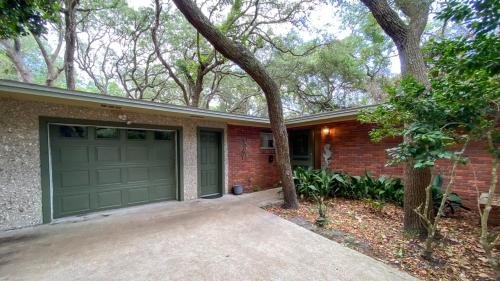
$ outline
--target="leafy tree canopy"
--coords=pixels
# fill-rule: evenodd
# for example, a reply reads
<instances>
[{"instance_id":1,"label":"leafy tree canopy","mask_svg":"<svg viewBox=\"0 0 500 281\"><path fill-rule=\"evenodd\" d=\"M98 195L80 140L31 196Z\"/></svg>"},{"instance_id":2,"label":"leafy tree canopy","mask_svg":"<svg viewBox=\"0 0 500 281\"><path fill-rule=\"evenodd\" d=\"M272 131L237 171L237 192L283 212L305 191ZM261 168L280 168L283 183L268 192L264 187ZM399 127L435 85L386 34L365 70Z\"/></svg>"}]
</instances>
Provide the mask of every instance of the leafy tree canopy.
<instances>
[{"instance_id":1,"label":"leafy tree canopy","mask_svg":"<svg viewBox=\"0 0 500 281\"><path fill-rule=\"evenodd\" d=\"M60 1L52 0L0 0L0 39L5 39L28 35L30 32L34 34L39 35L47 32L46 24L49 22L53 22L59 19L58 15L60 11Z\"/></svg>"},{"instance_id":2,"label":"leafy tree canopy","mask_svg":"<svg viewBox=\"0 0 500 281\"><path fill-rule=\"evenodd\" d=\"M432 167L436 160L454 158L451 145L463 141L464 135L479 140L484 139L488 133L499 135L495 127L498 121L498 114L500 106L500 87L498 55L500 51L500 37L491 24L487 24L488 20L493 17L493 9L485 8L485 5L497 5L490 1L485 0L476 2L476 6L459 5L454 1L438 16L444 19L456 21L470 19L467 35L460 35L455 38L435 39L429 41L423 50L427 53L430 78L430 88L426 88L412 79L405 80L389 90L389 99L387 103L379 106L372 112L366 112L361 117L361 121L378 123L379 127L371 131L371 136L375 141L385 137L406 136L405 140L397 147L388 151L394 163L414 160L415 168ZM479 21L483 24L472 24Z\"/></svg>"}]
</instances>

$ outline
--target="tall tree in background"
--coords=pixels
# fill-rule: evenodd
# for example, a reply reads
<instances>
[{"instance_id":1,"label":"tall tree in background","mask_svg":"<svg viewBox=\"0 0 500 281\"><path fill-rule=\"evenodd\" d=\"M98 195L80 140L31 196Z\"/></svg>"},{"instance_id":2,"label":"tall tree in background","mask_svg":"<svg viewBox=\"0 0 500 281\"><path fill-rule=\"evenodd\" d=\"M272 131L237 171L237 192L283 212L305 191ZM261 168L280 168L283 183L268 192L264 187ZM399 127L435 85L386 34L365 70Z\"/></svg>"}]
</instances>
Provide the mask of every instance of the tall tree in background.
<instances>
[{"instance_id":1,"label":"tall tree in background","mask_svg":"<svg viewBox=\"0 0 500 281\"><path fill-rule=\"evenodd\" d=\"M211 23L194 2L187 0L174 0L175 5L193 26L213 45L216 50L239 66L255 80L264 92L266 98L271 126L276 144L277 163L279 168L283 187L284 199L284 208L298 208L298 203L293 180L289 154L289 150L287 132L283 116L282 104L278 86L263 66L249 50L239 43L229 39Z\"/></svg>"},{"instance_id":2,"label":"tall tree in background","mask_svg":"<svg viewBox=\"0 0 500 281\"><path fill-rule=\"evenodd\" d=\"M54 23L60 27L60 19L59 15L60 5L59 1L49 0L36 0L32 1L16 0L12 1L0 1L0 46L14 66L18 76L21 81L29 83L33 83L33 74L31 69L24 63L22 51L22 42L21 37L25 36L32 35L39 47L47 67L47 77L46 84L52 87L54 79L56 80L60 72L56 67L55 63L63 40L59 40L57 46L51 55L41 38L48 31L47 27L49 23Z\"/></svg>"},{"instance_id":3,"label":"tall tree in background","mask_svg":"<svg viewBox=\"0 0 500 281\"><path fill-rule=\"evenodd\" d=\"M64 0L64 8L63 8L65 27L65 50L64 57L65 71L66 83L67 89L74 90L76 86L75 77L75 56L77 40L77 35L76 31L77 23L77 9L79 5L80 0Z\"/></svg>"},{"instance_id":4,"label":"tall tree in background","mask_svg":"<svg viewBox=\"0 0 500 281\"><path fill-rule=\"evenodd\" d=\"M159 0L155 0L155 17L152 29L152 39L157 57L166 70L168 74L180 88L182 92L185 104L192 107L200 107L201 95L204 88L204 81L210 72L220 65L224 63L224 60L218 58L217 53L214 49L208 51L202 50L202 44L199 33L197 33L194 43L196 50L193 55L189 54L186 49L183 53L185 56L180 69L186 83L179 79L178 75L169 62L167 61L162 53L161 46L158 36L160 25L160 20L162 7ZM197 59L192 58L190 59L191 55Z\"/></svg>"},{"instance_id":5,"label":"tall tree in background","mask_svg":"<svg viewBox=\"0 0 500 281\"><path fill-rule=\"evenodd\" d=\"M385 0L361 0L369 9L379 24L389 37L390 36L397 48L401 65L401 72L403 77L411 76L418 82L424 85L428 85L427 69L425 65L423 55L420 47L421 37L428 20L430 6L433 0L421 0L417 1L401 0L396 0L394 5L407 19L402 19L396 10ZM425 190L431 176L430 169L427 168L415 169L411 160L404 164L404 179L405 183L404 188L404 209L405 213L404 218L404 230L410 233L425 234L426 230L419 217L414 210L425 202Z\"/></svg>"}]
</instances>

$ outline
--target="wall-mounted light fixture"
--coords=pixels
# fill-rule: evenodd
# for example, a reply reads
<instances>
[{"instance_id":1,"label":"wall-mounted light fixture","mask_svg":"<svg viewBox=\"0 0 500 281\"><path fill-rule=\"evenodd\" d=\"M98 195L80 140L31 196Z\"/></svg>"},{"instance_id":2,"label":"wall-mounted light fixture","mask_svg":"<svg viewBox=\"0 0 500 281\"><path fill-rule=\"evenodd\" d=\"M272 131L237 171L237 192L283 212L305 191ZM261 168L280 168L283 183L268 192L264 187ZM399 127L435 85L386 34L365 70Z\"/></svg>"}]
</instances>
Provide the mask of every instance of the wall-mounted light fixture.
<instances>
[{"instance_id":1,"label":"wall-mounted light fixture","mask_svg":"<svg viewBox=\"0 0 500 281\"><path fill-rule=\"evenodd\" d=\"M328 127L324 127L322 130L324 135L327 136L330 134L330 128Z\"/></svg>"}]
</instances>

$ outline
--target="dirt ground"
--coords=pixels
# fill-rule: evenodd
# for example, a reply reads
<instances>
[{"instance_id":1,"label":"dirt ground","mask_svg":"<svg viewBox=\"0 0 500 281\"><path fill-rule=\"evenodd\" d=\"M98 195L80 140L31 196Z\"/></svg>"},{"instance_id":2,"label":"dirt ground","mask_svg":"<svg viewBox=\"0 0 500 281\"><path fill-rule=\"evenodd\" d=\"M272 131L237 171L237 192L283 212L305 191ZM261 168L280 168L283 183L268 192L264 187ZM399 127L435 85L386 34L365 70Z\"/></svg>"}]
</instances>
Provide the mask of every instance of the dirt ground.
<instances>
[{"instance_id":1,"label":"dirt ground","mask_svg":"<svg viewBox=\"0 0 500 281\"><path fill-rule=\"evenodd\" d=\"M442 220L439 229L439 235L432 261L427 261L421 257L423 246L423 241L405 236L402 231L403 211L401 207L391 204L385 204L381 208L368 201L335 198L326 200L328 223L324 228L315 227L314 222L317 217L316 206L312 201L302 200L299 210L285 210L276 205L265 207L266 210L311 230L319 234L405 271L414 276L424 280L494 280L494 272L490 266L479 243L479 218L476 211L461 211Z\"/></svg>"}]
</instances>

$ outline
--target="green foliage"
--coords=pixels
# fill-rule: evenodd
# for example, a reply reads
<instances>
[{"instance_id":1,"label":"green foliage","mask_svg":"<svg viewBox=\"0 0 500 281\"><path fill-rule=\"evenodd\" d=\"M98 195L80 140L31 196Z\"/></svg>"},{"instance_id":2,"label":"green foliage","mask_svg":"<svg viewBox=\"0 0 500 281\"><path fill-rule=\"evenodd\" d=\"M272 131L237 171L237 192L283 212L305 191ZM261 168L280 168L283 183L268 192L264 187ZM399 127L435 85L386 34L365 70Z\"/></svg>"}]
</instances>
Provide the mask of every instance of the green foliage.
<instances>
[{"instance_id":1,"label":"green foliage","mask_svg":"<svg viewBox=\"0 0 500 281\"><path fill-rule=\"evenodd\" d=\"M0 0L0 39L8 39L27 35L31 33L39 35L47 32L46 24L49 22L55 22L59 20L60 5L60 1L50 0Z\"/></svg>"},{"instance_id":2,"label":"green foliage","mask_svg":"<svg viewBox=\"0 0 500 281\"><path fill-rule=\"evenodd\" d=\"M450 103L444 103L422 85L410 77L401 81L397 86L390 88L388 92L389 98L387 103L378 106L375 110L363 112L359 118L361 122L370 123L375 123L379 125L369 133L373 141L378 141L387 137L403 137L404 141L397 146L387 150L390 159L388 166L412 160L415 168L433 167L436 161L442 159L453 159L460 156L453 153L451 146L461 141L463 137L452 130L463 126L461 121L450 118L449 109Z\"/></svg>"},{"instance_id":3,"label":"green foliage","mask_svg":"<svg viewBox=\"0 0 500 281\"><path fill-rule=\"evenodd\" d=\"M227 33L233 25L238 18L242 15L241 8L242 10L242 0L234 0L231 6L230 12L229 13L226 19L221 25L219 29L222 33Z\"/></svg>"},{"instance_id":4,"label":"green foliage","mask_svg":"<svg viewBox=\"0 0 500 281\"><path fill-rule=\"evenodd\" d=\"M306 170L302 168L297 168L294 172L294 179L298 194L307 198L313 198L316 196L324 197L329 196L339 196L354 199L359 199L368 198L383 201L390 201L402 205L403 201L403 187L400 179L394 179L385 175L375 178L368 172L362 176L350 176L346 174L336 173L330 170Z\"/></svg>"},{"instance_id":5,"label":"green foliage","mask_svg":"<svg viewBox=\"0 0 500 281\"><path fill-rule=\"evenodd\" d=\"M324 203L324 197L316 195L314 197L317 205L318 217L315 222L317 226L322 227L324 227L328 222L326 212L326 206Z\"/></svg>"},{"instance_id":6,"label":"green foliage","mask_svg":"<svg viewBox=\"0 0 500 281\"><path fill-rule=\"evenodd\" d=\"M411 78L406 79L388 90L389 98L388 103L378 106L374 111L362 113L360 120L367 123L375 123L379 126L371 131L370 135L375 142L387 137L404 137L404 141L396 147L387 151L392 160L388 164L412 161L415 168L432 167L438 159L456 159L462 156L453 154L452 145L462 142L466 134L477 139L484 138L485 132L494 127L494 118L499 109L500 87L498 55L500 51L500 37L493 32L498 22L498 1L481 0L483 1L451 1L439 16L442 20L464 21L474 36L461 36L439 40L431 39L424 48L429 66L430 87L425 87ZM466 159L459 159L462 163Z\"/></svg>"},{"instance_id":7,"label":"green foliage","mask_svg":"<svg viewBox=\"0 0 500 281\"><path fill-rule=\"evenodd\" d=\"M493 32L498 28L498 24L500 21L500 2L496 0L449 0L444 8L439 14L438 18L444 20L450 20L465 24L468 29L473 31L477 34L483 34Z\"/></svg>"},{"instance_id":8,"label":"green foliage","mask_svg":"<svg viewBox=\"0 0 500 281\"><path fill-rule=\"evenodd\" d=\"M378 210L383 208L385 202L392 202L398 205L402 206L404 201L404 192L402 180L384 175L378 177L374 177L368 172L361 176L352 176L342 173L337 173L326 169L317 170L298 168L293 172L296 189L299 195L308 198L314 199L318 206L318 211L323 211L324 206L322 202L323 198L337 196L352 199L365 199L372 208ZM436 212L442 200L443 196L443 177L439 175L435 177L432 187L432 201ZM470 210L462 204L462 200L458 194L452 192L449 195L445 204L445 213L455 213L458 209Z\"/></svg>"},{"instance_id":9,"label":"green foliage","mask_svg":"<svg viewBox=\"0 0 500 281\"><path fill-rule=\"evenodd\" d=\"M377 200L371 199L366 199L366 201L372 209L378 212L381 212L383 209L385 205L385 203L386 202Z\"/></svg>"},{"instance_id":10,"label":"green foliage","mask_svg":"<svg viewBox=\"0 0 500 281\"><path fill-rule=\"evenodd\" d=\"M444 206L443 215L449 214L453 214L460 209L469 210L469 208L465 207L462 203L461 197L457 193L451 192L448 196ZM443 177L440 175L436 176L432 185L432 200L433 204L434 212L438 211L442 200L444 191L442 190L443 184Z\"/></svg>"},{"instance_id":11,"label":"green foliage","mask_svg":"<svg viewBox=\"0 0 500 281\"><path fill-rule=\"evenodd\" d=\"M368 171L362 176L352 176L351 189L347 189L343 194L342 189L338 194L343 197L359 199L365 198L382 201L390 201L402 206L403 202L403 187L401 179L394 179L388 176L383 175L377 178L373 177Z\"/></svg>"}]
</instances>

